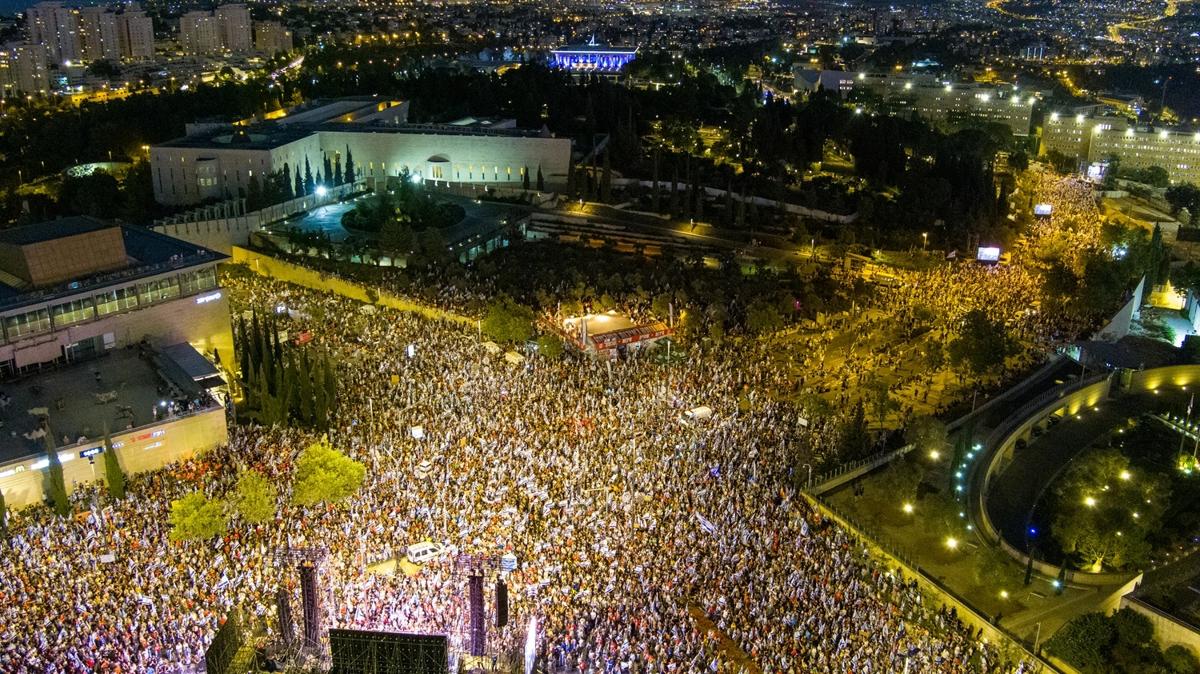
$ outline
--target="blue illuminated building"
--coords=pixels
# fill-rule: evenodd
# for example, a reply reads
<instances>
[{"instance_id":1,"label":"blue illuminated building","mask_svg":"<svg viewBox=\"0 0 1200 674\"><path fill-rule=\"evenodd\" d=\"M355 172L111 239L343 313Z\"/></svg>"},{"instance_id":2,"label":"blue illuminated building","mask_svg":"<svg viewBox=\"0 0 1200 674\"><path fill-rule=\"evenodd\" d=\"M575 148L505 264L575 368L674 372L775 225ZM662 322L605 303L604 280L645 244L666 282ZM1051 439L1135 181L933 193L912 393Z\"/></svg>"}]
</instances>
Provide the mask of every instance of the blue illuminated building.
<instances>
[{"instance_id":1,"label":"blue illuminated building","mask_svg":"<svg viewBox=\"0 0 1200 674\"><path fill-rule=\"evenodd\" d=\"M552 51L551 66L575 72L617 73L637 56L637 47L614 47L597 43L593 37L588 43L576 45L568 45Z\"/></svg>"}]
</instances>

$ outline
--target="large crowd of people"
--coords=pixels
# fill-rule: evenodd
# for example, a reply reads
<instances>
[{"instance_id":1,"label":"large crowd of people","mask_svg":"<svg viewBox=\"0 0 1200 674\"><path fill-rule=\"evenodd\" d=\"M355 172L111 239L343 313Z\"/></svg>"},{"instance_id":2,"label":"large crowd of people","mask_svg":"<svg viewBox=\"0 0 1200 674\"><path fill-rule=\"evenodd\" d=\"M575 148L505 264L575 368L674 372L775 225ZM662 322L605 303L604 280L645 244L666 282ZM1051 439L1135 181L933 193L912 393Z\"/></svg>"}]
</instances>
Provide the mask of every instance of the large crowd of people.
<instances>
[{"instance_id":1,"label":"large crowd of people","mask_svg":"<svg viewBox=\"0 0 1200 674\"><path fill-rule=\"evenodd\" d=\"M202 670L204 653L225 617L237 608L271 638L279 636L275 592L286 587L299 611L296 571L278 557L282 549L313 546L329 551L320 578L329 595L324 626L447 634L454 649L464 645L467 610L464 576L455 568L455 553L517 557L517 568L506 576L515 620L490 631L491 652L510 657L519 651L528 617L537 619L539 665L547 671L644 673L717 671L810 672L1022 672L1029 667L987 643L915 583L868 554L864 545L797 495L801 472L838 463L843 428L837 416L795 403L798 390L823 395L842 412L886 371L887 394L901 401L900 422L922 406L934 412L922 343L948 339L965 312L980 308L999 318L1028 348L1017 356L1017 369L1070 335L1074 327L1037 311L1038 279L1022 266L992 268L960 264L893 274L858 312L799 339L804 352L785 368L769 340L743 340L728 346L693 347L682 362L667 366L639 356L608 364L577 355L510 362L485 350L477 331L458 322L382 309L367 314L353 301L240 272L223 278L235 309L279 310L289 329L311 331L315 344L335 356L341 396L329 440L368 468L366 484L344 503L292 506L288 486L297 455L318 438L301 428L236 425L225 447L158 471L129 476L129 496L118 502L96 485L76 485L71 518L39 506L10 514L7 543L0 550L0 673L118 673L180 674ZM257 526L233 518L227 533L210 541L174 543L168 539L170 502L198 489L213 497L228 494L243 470L259 471L280 487L276 517ZM1033 171L1020 186L1030 197L1055 203L1054 219L1034 222L1028 248L1056 238L1081 251L1096 245L1100 220L1087 188ZM427 539L446 546L449 553L416 573L379 573L374 562L403 557L407 546ZM445 284L418 300L453 311L484 305L487 288ZM923 324L929 331L884 343L872 337ZM711 419L685 421L683 412L701 405L715 410Z\"/></svg>"},{"instance_id":2,"label":"large crowd of people","mask_svg":"<svg viewBox=\"0 0 1200 674\"><path fill-rule=\"evenodd\" d=\"M518 652L529 616L537 618L540 665L551 671L648 673L759 670L766 672L1020 672L1027 665L1009 660L899 573L868 555L864 545L793 492L803 467L837 460L838 425L768 394L791 384L757 346L692 352L686 361L670 368L636 357L609 364L574 355L555 360L534 356L519 365L488 354L471 327L383 309L368 315L344 298L239 274L224 279L235 310L285 306L295 329L311 330L315 345L336 355L341 394L331 444L368 466L366 484L345 502L306 507L289 504L289 479L298 453L317 438L300 428L233 426L228 446L158 471L130 476L127 499L111 500L100 487L81 485L72 494L75 516L62 518L39 506L12 514L0 562L0 671L21 674L105 672L172 674L201 671L204 651L233 608L277 635L275 591L288 587L299 612L296 571L277 558L284 547L319 546L329 551L320 579L329 592L325 626L449 634L459 647L465 630L465 579L453 569L453 554L427 564L417 576L376 574L369 567L424 539L483 556L516 555L518 568L507 575L513 618L505 629L491 628L491 651L504 655ZM226 534L207 542L169 542L169 503L195 489L216 497L232 490L240 470L258 470L281 487L275 520L256 526L234 519ZM716 412L709 420L682 422L682 412L704 404Z\"/></svg>"}]
</instances>

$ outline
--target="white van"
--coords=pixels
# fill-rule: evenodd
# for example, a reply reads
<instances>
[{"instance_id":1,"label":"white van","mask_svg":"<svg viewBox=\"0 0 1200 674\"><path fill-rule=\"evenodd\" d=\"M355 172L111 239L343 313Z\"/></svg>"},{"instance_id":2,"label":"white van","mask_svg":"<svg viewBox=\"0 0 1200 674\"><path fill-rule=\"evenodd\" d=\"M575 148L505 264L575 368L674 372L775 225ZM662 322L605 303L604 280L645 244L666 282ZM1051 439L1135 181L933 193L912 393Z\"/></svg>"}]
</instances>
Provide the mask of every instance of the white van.
<instances>
[{"instance_id":1,"label":"white van","mask_svg":"<svg viewBox=\"0 0 1200 674\"><path fill-rule=\"evenodd\" d=\"M444 549L440 546L429 541L425 541L408 546L406 556L409 562L420 565L438 558L444 554Z\"/></svg>"}]
</instances>

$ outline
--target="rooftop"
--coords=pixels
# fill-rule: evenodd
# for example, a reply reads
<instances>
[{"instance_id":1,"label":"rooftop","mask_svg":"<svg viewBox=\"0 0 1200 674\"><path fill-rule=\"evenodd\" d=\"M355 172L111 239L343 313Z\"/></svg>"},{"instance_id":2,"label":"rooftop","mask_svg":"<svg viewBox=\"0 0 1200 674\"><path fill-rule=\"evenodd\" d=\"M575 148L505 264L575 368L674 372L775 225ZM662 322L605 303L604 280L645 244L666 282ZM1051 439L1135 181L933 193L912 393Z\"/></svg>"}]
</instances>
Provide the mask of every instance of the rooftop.
<instances>
[{"instance_id":1,"label":"rooftop","mask_svg":"<svg viewBox=\"0 0 1200 674\"><path fill-rule=\"evenodd\" d=\"M233 128L224 128L175 139L155 146L157 148L233 149L269 150L280 147L321 132L365 133L382 134L426 134L474 136L549 137L549 132L544 129L523 129L483 123L469 124L454 123L434 124L421 124L411 123L399 124L377 123L347 124L335 122L310 124L306 123L292 123L284 126L269 121L248 127L237 128L237 137Z\"/></svg>"},{"instance_id":2,"label":"rooftop","mask_svg":"<svg viewBox=\"0 0 1200 674\"><path fill-rule=\"evenodd\" d=\"M44 302L60 297L78 294L82 291L151 276L169 271L227 259L225 255L145 228L80 216L67 218L0 231L0 244L20 246L43 243L67 237L119 227L127 261L123 268L90 274L38 288L29 288L12 273L0 275L0 311L6 311L23 306Z\"/></svg>"},{"instance_id":3,"label":"rooftop","mask_svg":"<svg viewBox=\"0 0 1200 674\"><path fill-rule=\"evenodd\" d=\"M0 397L0 463L19 459L44 452L44 441L37 437L25 437L40 428L41 415L29 413L44 408L57 445L64 446L64 437L73 443L83 437L94 440L103 437L105 424L112 433L153 422L153 409L171 395L171 388L151 354L141 354L134 348L114 350L99 358L41 372L31 377L0 385L0 392L8 398Z\"/></svg>"}]
</instances>

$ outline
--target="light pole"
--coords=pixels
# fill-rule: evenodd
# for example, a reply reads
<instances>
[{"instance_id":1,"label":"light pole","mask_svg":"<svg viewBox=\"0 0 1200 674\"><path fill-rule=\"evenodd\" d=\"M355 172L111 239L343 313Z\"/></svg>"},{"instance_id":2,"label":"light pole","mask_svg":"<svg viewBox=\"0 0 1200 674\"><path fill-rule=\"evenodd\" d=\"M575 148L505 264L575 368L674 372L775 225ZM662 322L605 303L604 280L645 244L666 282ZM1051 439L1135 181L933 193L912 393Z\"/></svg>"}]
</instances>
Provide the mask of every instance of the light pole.
<instances>
[{"instance_id":1,"label":"light pole","mask_svg":"<svg viewBox=\"0 0 1200 674\"><path fill-rule=\"evenodd\" d=\"M927 247L927 242L928 232L923 232L922 235L923 241L922 248L923 252L925 252Z\"/></svg>"},{"instance_id":2,"label":"light pole","mask_svg":"<svg viewBox=\"0 0 1200 674\"><path fill-rule=\"evenodd\" d=\"M807 477L806 488L810 488L812 481L812 465L806 463L801 466L807 468Z\"/></svg>"}]
</instances>

